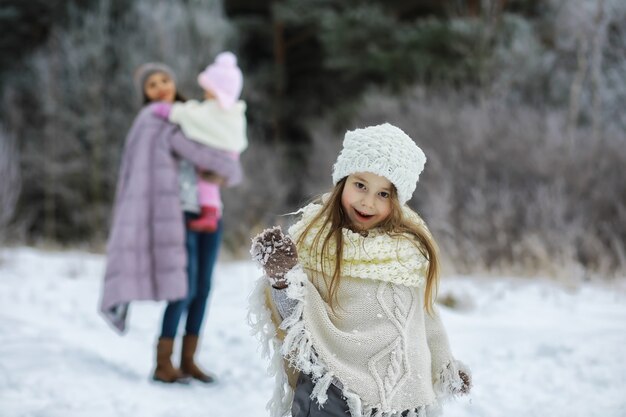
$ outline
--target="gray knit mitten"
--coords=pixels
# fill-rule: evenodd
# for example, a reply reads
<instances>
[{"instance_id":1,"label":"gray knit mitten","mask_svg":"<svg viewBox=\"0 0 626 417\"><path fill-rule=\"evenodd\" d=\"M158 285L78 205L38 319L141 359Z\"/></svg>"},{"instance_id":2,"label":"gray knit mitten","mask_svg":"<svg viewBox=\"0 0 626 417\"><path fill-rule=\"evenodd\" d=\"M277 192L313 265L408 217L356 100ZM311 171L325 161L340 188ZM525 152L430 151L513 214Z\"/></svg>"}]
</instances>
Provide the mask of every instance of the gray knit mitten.
<instances>
[{"instance_id":1,"label":"gray knit mitten","mask_svg":"<svg viewBox=\"0 0 626 417\"><path fill-rule=\"evenodd\" d=\"M286 273L296 265L298 260L296 246L290 237L283 234L279 225L265 230L253 238L250 252L254 260L259 263L264 270L274 288L280 289L288 287L285 277Z\"/></svg>"}]
</instances>

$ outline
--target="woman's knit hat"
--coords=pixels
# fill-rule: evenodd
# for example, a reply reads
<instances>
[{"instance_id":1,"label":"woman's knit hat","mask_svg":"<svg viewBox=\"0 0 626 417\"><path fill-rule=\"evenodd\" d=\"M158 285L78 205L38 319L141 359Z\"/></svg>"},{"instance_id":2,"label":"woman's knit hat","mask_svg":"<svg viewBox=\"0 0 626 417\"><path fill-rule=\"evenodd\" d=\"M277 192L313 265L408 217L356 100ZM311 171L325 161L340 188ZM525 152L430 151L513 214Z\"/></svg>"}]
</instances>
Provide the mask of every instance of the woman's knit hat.
<instances>
[{"instance_id":1,"label":"woman's knit hat","mask_svg":"<svg viewBox=\"0 0 626 417\"><path fill-rule=\"evenodd\" d=\"M388 123L349 131L344 136L343 147L333 168L333 183L337 184L343 177L359 172L370 172L385 177L397 188L399 203L404 204L411 198L427 158L423 152L407 134L400 129Z\"/></svg>"},{"instance_id":2,"label":"woman's knit hat","mask_svg":"<svg viewBox=\"0 0 626 417\"><path fill-rule=\"evenodd\" d=\"M233 106L239 98L243 87L243 76L241 71L237 64L237 58L232 52L222 52L216 58L214 63L208 66L198 77L198 83L204 90L208 90L214 93L221 107L227 109Z\"/></svg>"},{"instance_id":3,"label":"woman's knit hat","mask_svg":"<svg viewBox=\"0 0 626 417\"><path fill-rule=\"evenodd\" d=\"M144 96L144 87L145 83L150 76L156 73L162 72L166 74L176 83L176 79L173 70L168 66L162 63L150 62L143 64L136 69L133 77L136 90L141 98Z\"/></svg>"}]
</instances>

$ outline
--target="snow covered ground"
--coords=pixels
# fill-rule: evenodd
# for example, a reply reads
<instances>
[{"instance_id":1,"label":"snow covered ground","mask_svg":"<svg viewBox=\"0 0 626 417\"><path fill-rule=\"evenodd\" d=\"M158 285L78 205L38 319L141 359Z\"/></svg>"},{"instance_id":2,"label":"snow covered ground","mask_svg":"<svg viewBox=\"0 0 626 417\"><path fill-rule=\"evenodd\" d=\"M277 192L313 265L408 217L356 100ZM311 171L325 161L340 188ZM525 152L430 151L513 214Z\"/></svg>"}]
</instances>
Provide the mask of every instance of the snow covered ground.
<instances>
[{"instance_id":1,"label":"snow covered ground","mask_svg":"<svg viewBox=\"0 0 626 417\"><path fill-rule=\"evenodd\" d=\"M250 262L218 264L199 360L221 378L217 385L164 385L150 381L154 357L154 347L163 305L149 302L136 303L131 307L130 331L122 338L111 330L96 312L103 270L103 257L80 252L51 253L25 248L0 250L0 417L71 417L75 416L156 417L177 416L192 417L267 416L264 406L270 395L272 384L245 320L246 299L259 272ZM626 417L626 292L625 288L590 286L569 290L549 281L535 280L454 277L443 279L440 294L453 293L469 304L466 310L441 309L455 354L473 368L475 387L471 396L447 405L444 416L449 417L591 417Z\"/></svg>"}]
</instances>

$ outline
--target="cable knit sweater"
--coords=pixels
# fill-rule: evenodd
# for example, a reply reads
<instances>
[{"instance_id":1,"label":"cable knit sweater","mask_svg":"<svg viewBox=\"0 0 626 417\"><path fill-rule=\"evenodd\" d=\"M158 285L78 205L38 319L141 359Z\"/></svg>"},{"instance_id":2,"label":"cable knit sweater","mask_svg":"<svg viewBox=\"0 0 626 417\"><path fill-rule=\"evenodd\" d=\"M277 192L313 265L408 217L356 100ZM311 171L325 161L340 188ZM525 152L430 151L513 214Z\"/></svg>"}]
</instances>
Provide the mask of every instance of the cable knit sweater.
<instances>
[{"instance_id":1,"label":"cable knit sweater","mask_svg":"<svg viewBox=\"0 0 626 417\"><path fill-rule=\"evenodd\" d=\"M258 310L267 299L265 280L260 282L256 292L256 312L252 309L252 322L265 338L271 337L275 355L282 354L293 368L311 375L315 385L312 395L322 406L326 400L326 392L331 382L340 386L349 406L352 417L369 416L373 411L384 417L415 416L437 415L441 399L458 392L462 384L458 374L459 369L470 372L451 354L445 330L437 313L432 318L424 309L425 273L429 263L411 241L403 237L392 237L373 229L366 238L347 229L343 231L345 244L342 262L343 266L335 311L330 308L327 282L330 278L322 273L321 262L314 254L320 249L312 246L313 238L320 228L315 224L299 250L299 264L286 275L289 285L286 291L287 298L295 301L295 305L281 312L286 316L279 327L286 332L283 341L259 327L267 324L269 313ZM275 397L269 404L273 417L288 415L291 399L283 369L274 369L278 379ZM321 207L313 203L302 210L302 219L288 230L296 241ZM404 214L418 221L419 217L406 206ZM326 264L323 271L333 271ZM331 257L324 262L335 263Z\"/></svg>"}]
</instances>

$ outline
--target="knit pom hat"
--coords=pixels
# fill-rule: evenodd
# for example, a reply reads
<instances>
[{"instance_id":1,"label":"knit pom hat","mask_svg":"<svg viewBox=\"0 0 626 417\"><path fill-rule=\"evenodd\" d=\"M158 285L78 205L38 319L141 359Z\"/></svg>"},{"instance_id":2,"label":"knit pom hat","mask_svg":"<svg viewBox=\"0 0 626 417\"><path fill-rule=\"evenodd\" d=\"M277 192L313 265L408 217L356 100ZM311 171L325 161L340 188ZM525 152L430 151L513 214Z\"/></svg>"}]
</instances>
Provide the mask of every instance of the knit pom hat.
<instances>
[{"instance_id":1,"label":"knit pom hat","mask_svg":"<svg viewBox=\"0 0 626 417\"><path fill-rule=\"evenodd\" d=\"M150 76L156 73L162 72L166 74L176 83L176 79L173 70L168 66L162 63L152 62L147 63L143 64L136 69L133 76L135 88L140 97L144 97L144 87L145 83Z\"/></svg>"},{"instance_id":2,"label":"knit pom hat","mask_svg":"<svg viewBox=\"0 0 626 417\"><path fill-rule=\"evenodd\" d=\"M343 147L333 168L333 183L337 184L341 179L351 174L359 172L370 172L385 177L397 188L399 203L404 204L411 198L426 161L426 155L404 131L388 123L349 131L344 136Z\"/></svg>"},{"instance_id":3,"label":"knit pom hat","mask_svg":"<svg viewBox=\"0 0 626 417\"><path fill-rule=\"evenodd\" d=\"M241 70L237 65L237 58L232 52L222 52L216 58L214 63L208 66L198 77L198 83L204 90L208 90L214 93L221 107L227 109L233 106L238 99L241 93L243 84L243 78Z\"/></svg>"}]
</instances>

